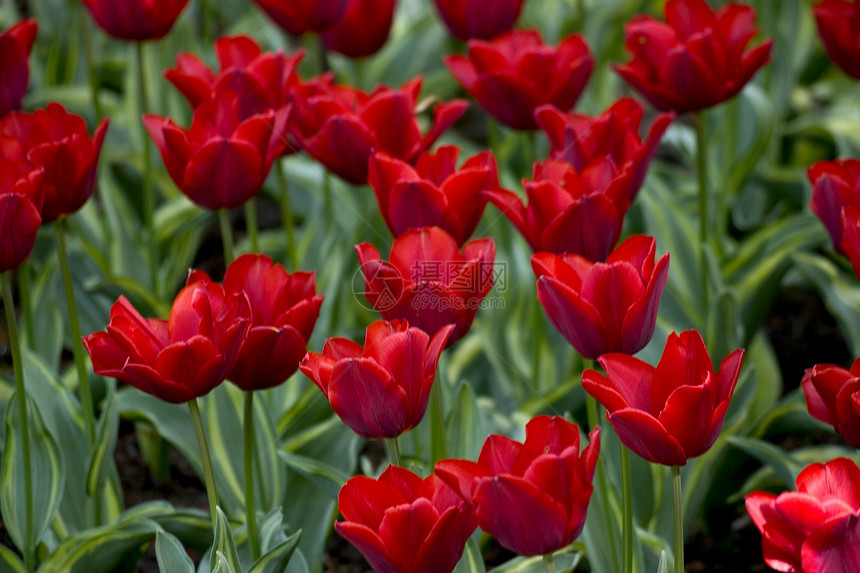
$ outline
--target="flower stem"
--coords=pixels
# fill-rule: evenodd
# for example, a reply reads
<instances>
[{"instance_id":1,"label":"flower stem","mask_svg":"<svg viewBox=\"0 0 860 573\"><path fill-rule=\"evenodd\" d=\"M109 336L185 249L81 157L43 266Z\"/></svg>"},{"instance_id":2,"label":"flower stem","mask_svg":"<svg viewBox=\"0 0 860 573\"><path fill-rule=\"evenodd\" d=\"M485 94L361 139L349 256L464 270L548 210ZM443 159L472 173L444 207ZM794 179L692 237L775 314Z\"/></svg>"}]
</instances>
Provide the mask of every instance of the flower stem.
<instances>
[{"instance_id":1,"label":"flower stem","mask_svg":"<svg viewBox=\"0 0 860 573\"><path fill-rule=\"evenodd\" d=\"M578 30L585 32L586 17L586 13L585 0L576 0L577 8Z\"/></svg>"},{"instance_id":2,"label":"flower stem","mask_svg":"<svg viewBox=\"0 0 860 573\"><path fill-rule=\"evenodd\" d=\"M555 568L553 556L550 552L549 554L543 555L543 561L544 561L547 573L555 573L556 569Z\"/></svg>"},{"instance_id":3,"label":"flower stem","mask_svg":"<svg viewBox=\"0 0 860 573\"><path fill-rule=\"evenodd\" d=\"M157 239L154 226L154 196L152 183L151 154L151 145L145 128L141 129L143 148L143 170L142 191L144 223L148 245L149 267L151 278L151 285L155 295L159 297L158 262L159 257ZM141 114L148 113L147 85L145 68L144 47L143 41L138 41L136 47L138 85L140 110Z\"/></svg>"},{"instance_id":4,"label":"flower stem","mask_svg":"<svg viewBox=\"0 0 860 573\"><path fill-rule=\"evenodd\" d=\"M386 440L386 443L388 447L390 461L392 465L398 466L402 466L402 461L398 437L394 437Z\"/></svg>"},{"instance_id":5,"label":"flower stem","mask_svg":"<svg viewBox=\"0 0 860 573\"><path fill-rule=\"evenodd\" d=\"M20 300L20 304L24 329L26 345L32 351L35 347L35 333L33 325L32 310L30 274L30 266L29 259L23 261L17 270Z\"/></svg>"},{"instance_id":6,"label":"flower stem","mask_svg":"<svg viewBox=\"0 0 860 573\"><path fill-rule=\"evenodd\" d=\"M257 203L253 197L246 202L245 207L246 229L249 237L250 251L253 253L259 253L258 230L258 223L255 203Z\"/></svg>"},{"instance_id":7,"label":"flower stem","mask_svg":"<svg viewBox=\"0 0 860 573\"><path fill-rule=\"evenodd\" d=\"M323 175L323 205L324 219L327 229L332 229L334 222L333 195L331 185L331 176L328 170L326 170Z\"/></svg>"},{"instance_id":8,"label":"flower stem","mask_svg":"<svg viewBox=\"0 0 860 573\"><path fill-rule=\"evenodd\" d=\"M218 212L218 217L222 241L225 267L229 265L233 260L233 246L232 229L230 221L230 212L226 209L220 209Z\"/></svg>"},{"instance_id":9,"label":"flower stem","mask_svg":"<svg viewBox=\"0 0 860 573\"><path fill-rule=\"evenodd\" d=\"M4 272L0 277L7 327L7 331L12 354L15 383L21 436L23 469L25 477L24 483L25 495L25 545L22 549L26 572L34 572L35 564L35 558L34 547L30 546L30 542L34 536L34 508L31 454L27 404L27 396L23 372L23 363L12 296L12 288L10 272Z\"/></svg>"},{"instance_id":10,"label":"flower stem","mask_svg":"<svg viewBox=\"0 0 860 573\"><path fill-rule=\"evenodd\" d=\"M632 504L632 482L630 468L629 449L622 444L620 447L622 490L623 522L622 544L623 550L623 573L633 573L633 538L634 530Z\"/></svg>"},{"instance_id":11,"label":"flower stem","mask_svg":"<svg viewBox=\"0 0 860 573\"><path fill-rule=\"evenodd\" d=\"M444 408L441 384L438 375L431 388L430 406L431 452L431 460L433 464L447 457L447 448L445 430Z\"/></svg>"},{"instance_id":12,"label":"flower stem","mask_svg":"<svg viewBox=\"0 0 860 573\"><path fill-rule=\"evenodd\" d=\"M86 14L83 14L81 25L81 29L84 42L85 55L89 78L90 87L96 124L100 123L103 117L103 112L101 106L99 95L99 82L95 67L93 51L91 27Z\"/></svg>"},{"instance_id":13,"label":"flower stem","mask_svg":"<svg viewBox=\"0 0 860 573\"><path fill-rule=\"evenodd\" d=\"M674 525L674 542L675 546L674 551L674 569L675 573L684 573L684 530L683 519L682 496L682 487L680 470L679 466L671 466L673 489L673 503Z\"/></svg>"},{"instance_id":14,"label":"flower stem","mask_svg":"<svg viewBox=\"0 0 860 573\"><path fill-rule=\"evenodd\" d=\"M244 472L245 502L249 537L251 544L252 561L256 561L260 556L260 543L257 530L255 500L253 467L254 437L253 402L254 391L246 391L244 403Z\"/></svg>"},{"instance_id":15,"label":"flower stem","mask_svg":"<svg viewBox=\"0 0 860 573\"><path fill-rule=\"evenodd\" d=\"M297 264L297 258L293 226L293 220L290 202L288 183L285 173L282 159L276 162L276 170L281 190L280 203L281 211L286 237L286 259L290 269L295 269Z\"/></svg>"},{"instance_id":16,"label":"flower stem","mask_svg":"<svg viewBox=\"0 0 860 573\"><path fill-rule=\"evenodd\" d=\"M196 398L188 402L189 407L199 446L204 473L204 479L206 488L213 531L215 531L216 519L216 509L218 505L218 497L213 466L203 423L198 403Z\"/></svg>"},{"instance_id":17,"label":"flower stem","mask_svg":"<svg viewBox=\"0 0 860 573\"><path fill-rule=\"evenodd\" d=\"M61 216L54 224L55 237L64 285L69 317L73 354L79 382L84 422L88 445L92 448L95 442L95 417L92 396L86 369L86 360L80 330L80 324L68 258L64 231L65 217Z\"/></svg>"},{"instance_id":18,"label":"flower stem","mask_svg":"<svg viewBox=\"0 0 860 573\"><path fill-rule=\"evenodd\" d=\"M537 301L537 307L534 311L534 329L535 351L533 359L532 380L532 384L537 388L539 384L540 368L540 357L544 344L545 336L545 332L543 320L543 309L541 304Z\"/></svg>"},{"instance_id":19,"label":"flower stem","mask_svg":"<svg viewBox=\"0 0 860 573\"><path fill-rule=\"evenodd\" d=\"M702 248L709 243L708 216L709 197L708 188L707 159L707 136L705 132L706 126L704 110L692 115L695 127L697 144L697 169L699 192L699 237ZM707 258L702 250L701 257L701 265L702 275L701 279L703 319L707 313L709 292L708 285L708 269Z\"/></svg>"}]
</instances>

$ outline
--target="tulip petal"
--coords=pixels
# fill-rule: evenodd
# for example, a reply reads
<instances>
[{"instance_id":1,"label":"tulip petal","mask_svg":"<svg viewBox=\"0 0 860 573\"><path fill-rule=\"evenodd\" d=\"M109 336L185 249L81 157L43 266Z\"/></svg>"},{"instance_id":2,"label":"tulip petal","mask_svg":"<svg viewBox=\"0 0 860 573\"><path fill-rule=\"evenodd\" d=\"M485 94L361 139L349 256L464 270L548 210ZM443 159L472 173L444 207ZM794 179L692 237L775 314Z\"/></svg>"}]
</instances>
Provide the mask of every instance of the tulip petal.
<instances>
[{"instance_id":1,"label":"tulip petal","mask_svg":"<svg viewBox=\"0 0 860 573\"><path fill-rule=\"evenodd\" d=\"M848 573L860 571L860 517L852 514L844 517L830 520L814 531L804 543L801 552L802 557L803 571L809 573Z\"/></svg>"},{"instance_id":2,"label":"tulip petal","mask_svg":"<svg viewBox=\"0 0 860 573\"><path fill-rule=\"evenodd\" d=\"M364 438L371 439L392 438L398 436L410 428L407 419L408 402L406 394L389 372L372 360L361 358L341 360L333 367L328 392L328 397L333 410L351 429Z\"/></svg>"},{"instance_id":3,"label":"tulip petal","mask_svg":"<svg viewBox=\"0 0 860 573\"><path fill-rule=\"evenodd\" d=\"M647 460L664 465L675 466L686 466L687 458L682 447L674 437L670 435L655 417L643 411L628 408L606 414L621 442L639 456Z\"/></svg>"}]
</instances>

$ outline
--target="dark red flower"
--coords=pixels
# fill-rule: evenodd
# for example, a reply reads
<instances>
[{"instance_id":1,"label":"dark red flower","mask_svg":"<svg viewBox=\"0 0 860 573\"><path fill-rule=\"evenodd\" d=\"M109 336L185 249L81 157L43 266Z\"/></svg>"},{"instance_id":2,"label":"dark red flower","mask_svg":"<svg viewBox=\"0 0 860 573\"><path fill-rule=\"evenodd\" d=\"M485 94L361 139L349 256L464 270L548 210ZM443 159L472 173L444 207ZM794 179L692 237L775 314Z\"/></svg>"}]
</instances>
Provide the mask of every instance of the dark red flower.
<instances>
[{"instance_id":1,"label":"dark red flower","mask_svg":"<svg viewBox=\"0 0 860 573\"><path fill-rule=\"evenodd\" d=\"M454 238L438 227L409 230L394 240L388 261L382 261L377 249L367 242L356 246L365 282L365 295L368 301L386 320L403 319L432 335L447 325L454 324L455 328L448 341L449 346L467 333L484 298L494 284L495 245L492 238L478 239L464 245L461 253Z\"/></svg>"},{"instance_id":2,"label":"dark red flower","mask_svg":"<svg viewBox=\"0 0 860 573\"><path fill-rule=\"evenodd\" d=\"M572 34L563 39L557 48L545 45L538 30L514 30L490 41L472 40L468 42L468 56L450 55L444 58L445 63L451 73L466 90L489 113L502 123L515 129L528 130L538 129L533 113L540 105L551 104L564 111L573 107L583 91L594 66L594 60L585 41L578 35Z\"/></svg>"},{"instance_id":3,"label":"dark red flower","mask_svg":"<svg viewBox=\"0 0 860 573\"><path fill-rule=\"evenodd\" d=\"M415 168L382 152L375 153L370 160L368 182L375 192L383 218L394 235L398 236L411 229L432 226L440 227L453 236L459 245L465 243L477 227L485 208L487 199L479 192L498 188L498 173L496 161L491 152L484 152L467 159L458 171L456 167L459 148L455 146L441 146L434 153L426 152L419 157Z\"/></svg>"},{"instance_id":4,"label":"dark red flower","mask_svg":"<svg viewBox=\"0 0 860 573\"><path fill-rule=\"evenodd\" d=\"M858 546L858 516L860 512L860 470L854 462L846 458L838 458L826 463L815 463L805 468L796 478L797 491L775 494L763 492L754 492L746 496L745 502L748 513L762 534L763 557L767 565L776 570L791 573L831 573L855 570L860 561Z\"/></svg>"},{"instance_id":5,"label":"dark red flower","mask_svg":"<svg viewBox=\"0 0 860 573\"><path fill-rule=\"evenodd\" d=\"M829 233L836 251L841 254L845 254L841 244L843 235L842 226L842 211L845 206L860 206L860 161L853 158L833 161L823 161L813 164L807 171L807 176L812 186L812 197L810 207L822 222Z\"/></svg>"},{"instance_id":6,"label":"dark red flower","mask_svg":"<svg viewBox=\"0 0 860 573\"><path fill-rule=\"evenodd\" d=\"M465 42L471 39L489 40L510 30L518 18L525 0L434 0L437 9L443 21L452 35L459 40Z\"/></svg>"},{"instance_id":7,"label":"dark red flower","mask_svg":"<svg viewBox=\"0 0 860 573\"><path fill-rule=\"evenodd\" d=\"M607 409L607 416L621 442L631 450L646 460L665 465L685 466L688 459L701 455L711 447L719 435L740 370L744 349L736 350L723 360L716 374L701 335L695 330L669 335L662 357L656 368L627 354L616 353L604 354L597 360L607 373L605 377L594 370L585 370L582 379L584 389Z\"/></svg>"},{"instance_id":8,"label":"dark red flower","mask_svg":"<svg viewBox=\"0 0 860 573\"><path fill-rule=\"evenodd\" d=\"M247 297L243 294L226 295L221 285L214 283L203 273L196 271L189 276L187 285L174 300L168 319L144 319L123 296L112 306L107 330L87 335L83 340L97 374L116 378L145 392L171 403L187 402L208 393L224 380L236 361L248 330L251 313Z\"/></svg>"},{"instance_id":9,"label":"dark red flower","mask_svg":"<svg viewBox=\"0 0 860 573\"><path fill-rule=\"evenodd\" d=\"M810 414L815 418L831 425L851 446L860 448L860 358L854 362L850 370L831 364L819 364L806 370L802 382L802 386Z\"/></svg>"},{"instance_id":10,"label":"dark red flower","mask_svg":"<svg viewBox=\"0 0 860 573\"><path fill-rule=\"evenodd\" d=\"M453 329L452 325L443 326L432 338L421 329L412 327L405 321L396 320L391 322L377 321L367 327L364 347L344 338L328 338L321 354L308 352L300 364L301 371L319 387L330 402L333 410L345 424L362 437L369 439L395 438L416 426L424 416L440 355Z\"/></svg>"},{"instance_id":11,"label":"dark red flower","mask_svg":"<svg viewBox=\"0 0 860 573\"><path fill-rule=\"evenodd\" d=\"M339 492L338 507L345 520L334 523L335 530L362 553L377 573L450 573L462 556L466 542L475 528L473 512L453 490L434 474L423 479L406 469L391 465L375 480L364 475L350 478Z\"/></svg>"},{"instance_id":12,"label":"dark red flower","mask_svg":"<svg viewBox=\"0 0 860 573\"><path fill-rule=\"evenodd\" d=\"M23 98L27 90L29 82L29 64L28 59L37 35L37 22L33 19L28 19L20 22L0 34L0 80L0 118L11 111L20 109Z\"/></svg>"},{"instance_id":13,"label":"dark red flower","mask_svg":"<svg viewBox=\"0 0 860 573\"><path fill-rule=\"evenodd\" d=\"M396 90L381 85L369 94L347 86L332 86L330 76L324 76L299 89L304 97L296 97L294 134L306 151L332 172L351 183L362 184L367 182L369 159L374 151L381 151L411 164L436 141L465 111L468 103L458 100L433 107L434 119L431 129L422 137L415 111L423 79L418 77Z\"/></svg>"},{"instance_id":14,"label":"dark red flower","mask_svg":"<svg viewBox=\"0 0 860 573\"><path fill-rule=\"evenodd\" d=\"M341 18L332 26L322 33L322 40L326 48L352 58L361 58L373 55L382 48L388 39L393 19L396 0L348 0L346 8Z\"/></svg>"},{"instance_id":15,"label":"dark red flower","mask_svg":"<svg viewBox=\"0 0 860 573\"><path fill-rule=\"evenodd\" d=\"M860 4L854 1L842 0L824 0L813 6L813 13L816 21L818 33L830 58L847 74L856 79L860 79L860 44L856 41L860 33Z\"/></svg>"},{"instance_id":16,"label":"dark red flower","mask_svg":"<svg viewBox=\"0 0 860 573\"><path fill-rule=\"evenodd\" d=\"M540 416L533 419L526 425L526 438L523 444L500 435L490 435L485 442L477 462L462 460L443 460L435 464L436 474L455 489L474 508L480 527L495 538L502 546L520 555L528 556L549 554L570 544L583 531L588 504L593 490L592 481L600 448L600 427L596 428L589 434L589 445L580 451L579 427L559 417Z\"/></svg>"},{"instance_id":17,"label":"dark red flower","mask_svg":"<svg viewBox=\"0 0 860 573\"><path fill-rule=\"evenodd\" d=\"M673 111L679 114L708 108L734 97L770 59L772 40L769 39L745 52L746 46L758 30L754 27L755 11L747 5L728 3L714 13L704 0L668 0L665 5L665 24L647 16L638 16L625 26L626 44L633 60L615 68L621 77L660 111Z\"/></svg>"},{"instance_id":18,"label":"dark red flower","mask_svg":"<svg viewBox=\"0 0 860 573\"><path fill-rule=\"evenodd\" d=\"M842 238L840 243L841 251L850 259L856 275L860 278L860 206L846 205L841 209L842 231Z\"/></svg>"},{"instance_id":19,"label":"dark red flower","mask_svg":"<svg viewBox=\"0 0 860 573\"><path fill-rule=\"evenodd\" d=\"M188 3L188 0L82 0L84 4L89 10L97 24L110 35L118 39L139 41L159 39L167 35L175 22Z\"/></svg>"},{"instance_id":20,"label":"dark red flower","mask_svg":"<svg viewBox=\"0 0 860 573\"><path fill-rule=\"evenodd\" d=\"M616 172L631 171L628 193L628 199L633 202L645 178L648 167L657 150L660 140L674 117L671 113L661 114L652 123L645 142L639 137L639 128L643 114L643 106L631 98L622 98L614 103L601 115L594 117L573 113L564 113L551 105L539 107L535 115L536 122L547 135L551 145L551 159L568 162L579 172L583 172L593 165L598 165L608 158Z\"/></svg>"},{"instance_id":21,"label":"dark red flower","mask_svg":"<svg viewBox=\"0 0 860 573\"><path fill-rule=\"evenodd\" d=\"M343 15L349 0L254 0L277 25L294 36L299 36L309 32L321 32L333 26Z\"/></svg>"},{"instance_id":22,"label":"dark red flower","mask_svg":"<svg viewBox=\"0 0 860 573\"><path fill-rule=\"evenodd\" d=\"M629 206L628 197L633 170L617 172L617 168L609 158L592 164L582 173L566 162L547 160L535 164L533 180L523 182L529 204L525 207L516 193L502 189L483 192L487 197L514 225L535 252L546 251L558 254L578 254L592 261L604 261L619 239L625 214Z\"/></svg>"},{"instance_id":23,"label":"dark red flower","mask_svg":"<svg viewBox=\"0 0 860 573\"><path fill-rule=\"evenodd\" d=\"M0 273L17 268L29 255L34 245L41 222L41 213L43 198L42 183L44 170L33 166L22 154L19 141L6 134L5 123L10 121L10 115L0 119Z\"/></svg>"},{"instance_id":24,"label":"dark red flower","mask_svg":"<svg viewBox=\"0 0 860 573\"><path fill-rule=\"evenodd\" d=\"M251 321L247 339L228 377L230 381L247 391L270 388L282 383L296 371L306 352L307 343L313 331L324 296L315 293L315 272L302 272L288 273L282 265L274 264L271 258L258 254L244 254L228 265L224 279L224 288L227 296L244 293L250 302Z\"/></svg>"},{"instance_id":25,"label":"dark red flower","mask_svg":"<svg viewBox=\"0 0 860 573\"><path fill-rule=\"evenodd\" d=\"M605 263L594 263L578 255L555 255L544 251L532 256L532 266L537 277L537 296L552 324L580 354L589 359L594 359L609 352L619 352L632 355L645 347L653 335L660 298L668 278L669 254L663 255L655 265L655 239L639 234L628 239L612 252Z\"/></svg>"}]
</instances>

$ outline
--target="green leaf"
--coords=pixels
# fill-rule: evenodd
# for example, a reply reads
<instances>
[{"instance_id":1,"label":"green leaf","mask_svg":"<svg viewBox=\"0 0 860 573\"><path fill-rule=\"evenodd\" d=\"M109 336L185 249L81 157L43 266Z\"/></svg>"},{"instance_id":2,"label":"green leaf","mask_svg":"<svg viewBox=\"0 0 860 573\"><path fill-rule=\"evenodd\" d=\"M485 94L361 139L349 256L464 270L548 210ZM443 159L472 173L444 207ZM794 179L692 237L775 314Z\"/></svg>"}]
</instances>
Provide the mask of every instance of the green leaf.
<instances>
[{"instance_id":1,"label":"green leaf","mask_svg":"<svg viewBox=\"0 0 860 573\"><path fill-rule=\"evenodd\" d=\"M222 384L207 395L202 401L202 413L208 441L214 465L216 482L219 495L219 504L231 515L237 515L244 511L244 485L242 425L242 391L231 384Z\"/></svg>"},{"instance_id":2,"label":"green leaf","mask_svg":"<svg viewBox=\"0 0 860 573\"><path fill-rule=\"evenodd\" d=\"M4 573L26 573L26 569L20 558L10 549L4 546L0 545L0 570Z\"/></svg>"},{"instance_id":3,"label":"green leaf","mask_svg":"<svg viewBox=\"0 0 860 573\"><path fill-rule=\"evenodd\" d=\"M292 469L300 473L319 487L332 499L336 499L340 490L351 475L350 473L330 464L308 457L281 451L279 455L284 462Z\"/></svg>"},{"instance_id":4,"label":"green leaf","mask_svg":"<svg viewBox=\"0 0 860 573\"><path fill-rule=\"evenodd\" d=\"M463 555L454 569L453 573L485 573L486 571L484 560L480 550L477 544L473 538L468 538Z\"/></svg>"},{"instance_id":5,"label":"green leaf","mask_svg":"<svg viewBox=\"0 0 860 573\"><path fill-rule=\"evenodd\" d=\"M159 528L155 522L147 519L123 519L108 526L92 529L66 539L40 567L39 573L112 573L117 567L131 559L137 560L141 554L143 546L152 540Z\"/></svg>"},{"instance_id":6,"label":"green leaf","mask_svg":"<svg viewBox=\"0 0 860 573\"><path fill-rule=\"evenodd\" d=\"M532 557L517 557L497 567L491 569L489 573L542 573L546 571L546 567L543 556L534 556ZM554 560L557 571L567 571L575 568L581 559L581 553L575 553L573 554L561 552L554 555Z\"/></svg>"},{"instance_id":7,"label":"green leaf","mask_svg":"<svg viewBox=\"0 0 860 573\"><path fill-rule=\"evenodd\" d=\"M216 558L214 561L214 568L211 569L211 573L241 573L241 570L237 570L231 565L229 559L220 551L216 553Z\"/></svg>"},{"instance_id":8,"label":"green leaf","mask_svg":"<svg viewBox=\"0 0 860 573\"><path fill-rule=\"evenodd\" d=\"M294 552L298 545L301 535L301 531L299 530L265 553L255 562L250 570L250 573L280 573L285 570Z\"/></svg>"},{"instance_id":9,"label":"green leaf","mask_svg":"<svg viewBox=\"0 0 860 573\"><path fill-rule=\"evenodd\" d=\"M99 494L104 484L110 477L113 464L113 452L115 451L118 435L119 418L115 411L115 384L109 384L108 393L105 399L102 415L97 427L96 442L90 456L89 469L87 480L87 493L92 497Z\"/></svg>"},{"instance_id":10,"label":"green leaf","mask_svg":"<svg viewBox=\"0 0 860 573\"><path fill-rule=\"evenodd\" d=\"M757 459L765 465L770 466L789 489L794 487L796 477L804 467L788 453L769 443L757 439L738 436L727 437L728 442L744 451Z\"/></svg>"},{"instance_id":11,"label":"green leaf","mask_svg":"<svg viewBox=\"0 0 860 573\"><path fill-rule=\"evenodd\" d=\"M446 422L447 452L449 458L458 459L476 459L481 449L486 434L482 431L482 427L479 408L474 393L468 384L462 384L455 398Z\"/></svg>"},{"instance_id":12,"label":"green leaf","mask_svg":"<svg viewBox=\"0 0 860 573\"><path fill-rule=\"evenodd\" d=\"M156 537L155 549L158 566L160 570L166 573L194 573L194 564L179 540L175 536L164 530L157 530Z\"/></svg>"},{"instance_id":13,"label":"green leaf","mask_svg":"<svg viewBox=\"0 0 860 573\"><path fill-rule=\"evenodd\" d=\"M217 564L221 562L222 558L231 569L237 571L241 571L241 565L231 527L227 518L220 506L216 508L216 519L214 537L212 552L220 557L210 564L210 571L214 572L217 568Z\"/></svg>"},{"instance_id":14,"label":"green leaf","mask_svg":"<svg viewBox=\"0 0 860 573\"><path fill-rule=\"evenodd\" d=\"M669 566L668 559L666 551L661 551L659 563L657 569L657 573L669 573Z\"/></svg>"}]
</instances>

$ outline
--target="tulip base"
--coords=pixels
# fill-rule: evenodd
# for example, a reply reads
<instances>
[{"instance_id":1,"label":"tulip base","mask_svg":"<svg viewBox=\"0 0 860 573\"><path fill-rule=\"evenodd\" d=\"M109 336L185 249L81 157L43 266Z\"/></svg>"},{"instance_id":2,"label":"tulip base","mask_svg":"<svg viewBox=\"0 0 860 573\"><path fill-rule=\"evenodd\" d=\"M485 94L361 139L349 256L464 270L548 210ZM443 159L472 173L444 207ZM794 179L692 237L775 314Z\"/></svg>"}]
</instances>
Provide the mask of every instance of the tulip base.
<instances>
[{"instance_id":1,"label":"tulip base","mask_svg":"<svg viewBox=\"0 0 860 573\"><path fill-rule=\"evenodd\" d=\"M390 464L394 465L402 467L402 459L400 450L399 441L398 437L386 439L386 444L388 448Z\"/></svg>"},{"instance_id":2,"label":"tulip base","mask_svg":"<svg viewBox=\"0 0 860 573\"><path fill-rule=\"evenodd\" d=\"M556 569L555 568L554 559L552 554L547 554L543 556L543 559L547 573L555 573Z\"/></svg>"},{"instance_id":3,"label":"tulip base","mask_svg":"<svg viewBox=\"0 0 860 573\"><path fill-rule=\"evenodd\" d=\"M230 220L230 212L226 209L220 209L218 212L218 219L222 241L224 261L225 268L233 261L234 256L233 249L233 243L232 228Z\"/></svg>"}]
</instances>

